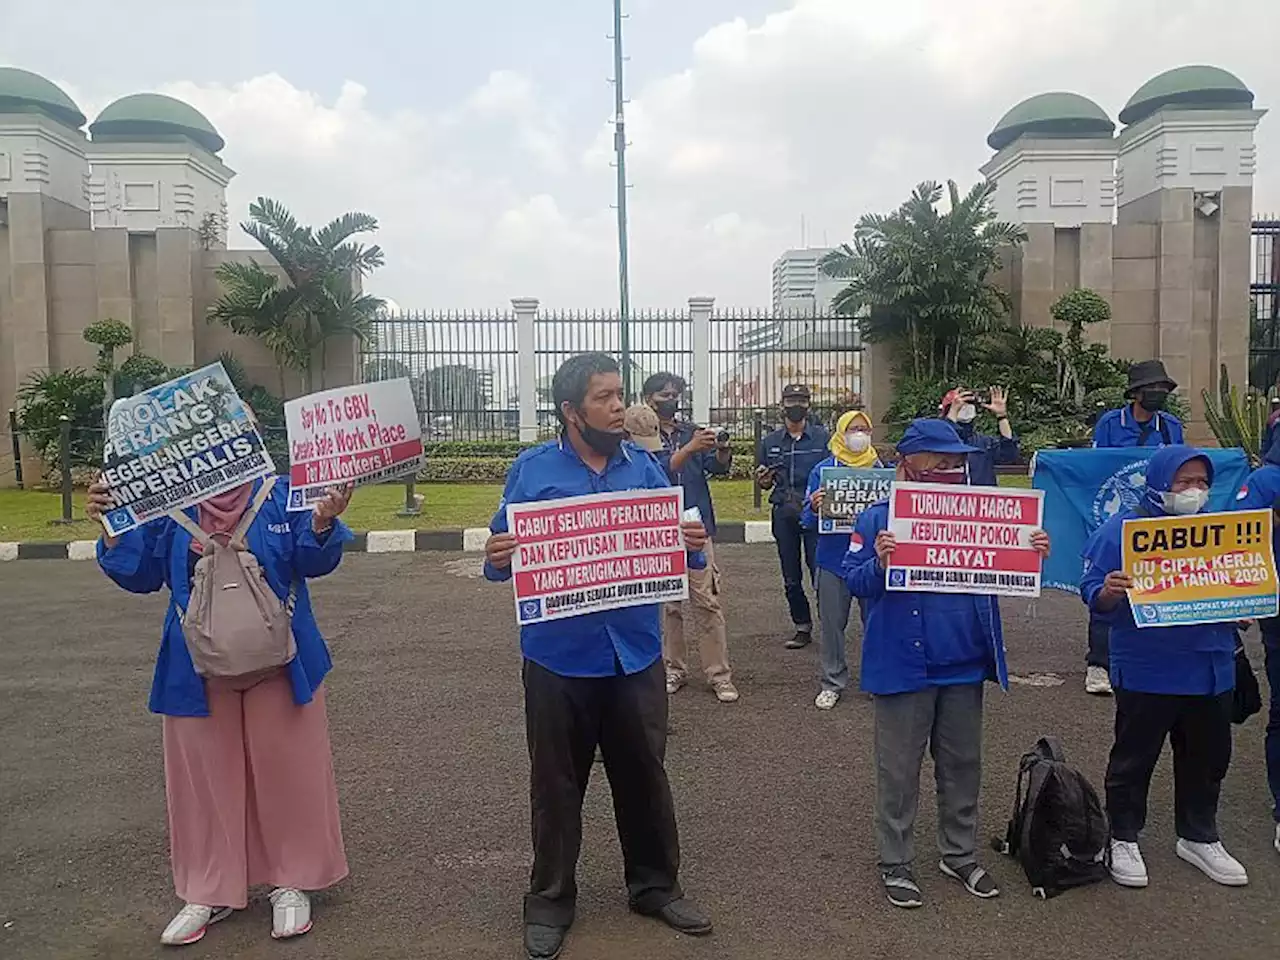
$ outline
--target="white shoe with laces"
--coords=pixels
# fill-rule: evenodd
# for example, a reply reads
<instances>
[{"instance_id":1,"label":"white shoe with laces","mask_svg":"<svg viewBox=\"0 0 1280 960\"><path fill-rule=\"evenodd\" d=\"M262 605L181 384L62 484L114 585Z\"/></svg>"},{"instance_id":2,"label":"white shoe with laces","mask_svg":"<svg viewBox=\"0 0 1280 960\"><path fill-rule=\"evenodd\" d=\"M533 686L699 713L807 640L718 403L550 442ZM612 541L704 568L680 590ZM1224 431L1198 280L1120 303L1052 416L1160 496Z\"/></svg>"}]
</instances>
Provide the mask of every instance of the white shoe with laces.
<instances>
[{"instance_id":1,"label":"white shoe with laces","mask_svg":"<svg viewBox=\"0 0 1280 960\"><path fill-rule=\"evenodd\" d=\"M1085 689L1088 694L1099 696L1109 696L1113 694L1113 690L1107 669L1099 666L1087 666L1085 682Z\"/></svg>"},{"instance_id":2,"label":"white shoe with laces","mask_svg":"<svg viewBox=\"0 0 1280 960\"><path fill-rule=\"evenodd\" d=\"M669 670L666 674L666 694L673 695L686 685L687 677L682 673Z\"/></svg>"},{"instance_id":3,"label":"white shoe with laces","mask_svg":"<svg viewBox=\"0 0 1280 960\"><path fill-rule=\"evenodd\" d=\"M170 946L182 946L195 943L203 938L209 926L227 917L233 912L230 907L213 907L196 904L185 904L160 935L162 944Z\"/></svg>"},{"instance_id":4,"label":"white shoe with laces","mask_svg":"<svg viewBox=\"0 0 1280 960\"><path fill-rule=\"evenodd\" d=\"M1146 867L1138 844L1134 842L1111 840L1108 869L1113 881L1122 886L1132 888L1144 888L1148 886L1149 879Z\"/></svg>"},{"instance_id":5,"label":"white shoe with laces","mask_svg":"<svg viewBox=\"0 0 1280 960\"><path fill-rule=\"evenodd\" d=\"M1177 842L1175 852L1180 858L1198 868L1211 879L1220 884L1228 886L1244 886L1248 884L1248 877L1244 867L1226 851L1221 842L1207 843L1192 842L1180 838Z\"/></svg>"},{"instance_id":6,"label":"white shoe with laces","mask_svg":"<svg viewBox=\"0 0 1280 960\"><path fill-rule=\"evenodd\" d=\"M815 707L820 710L830 710L837 704L840 698L840 692L833 690L822 690L815 699Z\"/></svg>"},{"instance_id":7,"label":"white shoe with laces","mask_svg":"<svg viewBox=\"0 0 1280 960\"><path fill-rule=\"evenodd\" d=\"M276 939L285 939L305 934L312 928L310 899L306 894L294 888L278 888L271 893L269 899L271 903L273 924L272 937Z\"/></svg>"}]
</instances>

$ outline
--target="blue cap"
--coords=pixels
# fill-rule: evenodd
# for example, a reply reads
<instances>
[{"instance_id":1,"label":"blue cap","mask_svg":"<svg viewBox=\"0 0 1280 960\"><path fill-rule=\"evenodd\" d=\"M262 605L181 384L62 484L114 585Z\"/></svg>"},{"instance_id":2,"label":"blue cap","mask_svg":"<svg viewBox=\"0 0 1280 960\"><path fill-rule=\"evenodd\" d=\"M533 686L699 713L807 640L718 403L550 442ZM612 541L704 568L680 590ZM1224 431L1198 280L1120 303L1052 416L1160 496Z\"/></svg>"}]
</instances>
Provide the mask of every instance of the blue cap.
<instances>
[{"instance_id":1,"label":"blue cap","mask_svg":"<svg viewBox=\"0 0 1280 960\"><path fill-rule=\"evenodd\" d=\"M896 448L899 453L905 455L926 452L948 454L965 454L976 452L976 448L963 443L954 426L948 420L931 418L921 418L911 422Z\"/></svg>"}]
</instances>

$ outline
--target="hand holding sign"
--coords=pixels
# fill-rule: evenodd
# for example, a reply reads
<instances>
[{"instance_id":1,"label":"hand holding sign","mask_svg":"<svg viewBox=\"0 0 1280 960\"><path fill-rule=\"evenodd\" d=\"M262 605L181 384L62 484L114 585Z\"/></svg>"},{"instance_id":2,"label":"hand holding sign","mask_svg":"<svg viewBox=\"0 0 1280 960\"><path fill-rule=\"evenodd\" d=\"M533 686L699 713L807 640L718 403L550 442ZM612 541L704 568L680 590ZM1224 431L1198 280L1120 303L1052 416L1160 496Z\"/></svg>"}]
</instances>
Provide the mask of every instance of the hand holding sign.
<instances>
[{"instance_id":1,"label":"hand holding sign","mask_svg":"<svg viewBox=\"0 0 1280 960\"><path fill-rule=\"evenodd\" d=\"M682 521L681 527L686 549L695 552L703 550L707 544L708 536L703 521Z\"/></svg>"},{"instance_id":2,"label":"hand holding sign","mask_svg":"<svg viewBox=\"0 0 1280 960\"><path fill-rule=\"evenodd\" d=\"M883 568L888 568L891 558L897 547L897 539L895 534L888 530L882 530L877 536L874 547L878 560Z\"/></svg>"},{"instance_id":3,"label":"hand holding sign","mask_svg":"<svg viewBox=\"0 0 1280 960\"><path fill-rule=\"evenodd\" d=\"M485 548L486 560L495 569L504 570L510 567L514 555L519 545L516 536L510 533L497 533L490 536L486 542Z\"/></svg>"},{"instance_id":4,"label":"hand holding sign","mask_svg":"<svg viewBox=\"0 0 1280 960\"><path fill-rule=\"evenodd\" d=\"M315 504L313 515L313 528L318 532L322 532L332 526L334 520L346 510L349 504L354 488L353 484L347 484L334 487L330 489L324 498Z\"/></svg>"}]
</instances>

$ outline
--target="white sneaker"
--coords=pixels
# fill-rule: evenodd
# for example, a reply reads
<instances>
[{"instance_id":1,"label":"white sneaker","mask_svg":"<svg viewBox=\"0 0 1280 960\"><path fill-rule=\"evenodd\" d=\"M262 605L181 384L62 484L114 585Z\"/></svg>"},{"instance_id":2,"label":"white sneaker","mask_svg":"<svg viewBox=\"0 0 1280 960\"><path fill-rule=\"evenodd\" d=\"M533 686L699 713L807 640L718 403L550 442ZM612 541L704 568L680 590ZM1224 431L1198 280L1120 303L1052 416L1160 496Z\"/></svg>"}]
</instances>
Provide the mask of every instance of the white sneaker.
<instances>
[{"instance_id":1,"label":"white sneaker","mask_svg":"<svg viewBox=\"0 0 1280 960\"><path fill-rule=\"evenodd\" d=\"M840 698L840 692L832 690L822 690L815 699L815 707L821 710L830 710L837 704Z\"/></svg>"},{"instance_id":2,"label":"white sneaker","mask_svg":"<svg viewBox=\"0 0 1280 960\"><path fill-rule=\"evenodd\" d=\"M738 701L740 697L739 692L734 684L728 680L723 680L713 684L713 690L718 701L722 703L733 703Z\"/></svg>"},{"instance_id":3,"label":"white sneaker","mask_svg":"<svg viewBox=\"0 0 1280 960\"><path fill-rule=\"evenodd\" d=\"M1191 842L1180 838L1177 842L1175 852L1180 858L1196 867L1217 883L1228 886L1244 886L1248 884L1248 877L1244 867L1228 853L1220 842L1208 843Z\"/></svg>"},{"instance_id":4,"label":"white sneaker","mask_svg":"<svg viewBox=\"0 0 1280 960\"><path fill-rule=\"evenodd\" d=\"M172 946L181 946L195 943L203 938L209 926L227 917L233 912L230 907L213 907L195 904L186 904L171 921L160 936L162 944Z\"/></svg>"},{"instance_id":5,"label":"white sneaker","mask_svg":"<svg viewBox=\"0 0 1280 960\"><path fill-rule=\"evenodd\" d=\"M306 894L294 888L278 888L271 893L269 898L273 909L272 916L273 922L272 937L276 939L285 939L305 934L312 928L310 900Z\"/></svg>"},{"instance_id":6,"label":"white sneaker","mask_svg":"<svg viewBox=\"0 0 1280 960\"><path fill-rule=\"evenodd\" d=\"M686 678L684 674L672 671L666 672L666 694L672 695L678 692L686 683Z\"/></svg>"},{"instance_id":7,"label":"white sneaker","mask_svg":"<svg viewBox=\"0 0 1280 960\"><path fill-rule=\"evenodd\" d=\"M1280 852L1280 824L1276 824L1274 843L1274 847L1279 854Z\"/></svg>"},{"instance_id":8,"label":"white sneaker","mask_svg":"<svg viewBox=\"0 0 1280 960\"><path fill-rule=\"evenodd\" d=\"M1106 668L1095 666L1089 666L1086 672L1085 689L1088 694L1100 696L1109 696L1113 694L1113 689L1109 678L1109 674Z\"/></svg>"},{"instance_id":9,"label":"white sneaker","mask_svg":"<svg viewBox=\"0 0 1280 960\"><path fill-rule=\"evenodd\" d=\"M1138 844L1134 842L1111 840L1108 869L1113 881L1122 886L1132 888L1146 888L1149 881L1147 870Z\"/></svg>"}]
</instances>

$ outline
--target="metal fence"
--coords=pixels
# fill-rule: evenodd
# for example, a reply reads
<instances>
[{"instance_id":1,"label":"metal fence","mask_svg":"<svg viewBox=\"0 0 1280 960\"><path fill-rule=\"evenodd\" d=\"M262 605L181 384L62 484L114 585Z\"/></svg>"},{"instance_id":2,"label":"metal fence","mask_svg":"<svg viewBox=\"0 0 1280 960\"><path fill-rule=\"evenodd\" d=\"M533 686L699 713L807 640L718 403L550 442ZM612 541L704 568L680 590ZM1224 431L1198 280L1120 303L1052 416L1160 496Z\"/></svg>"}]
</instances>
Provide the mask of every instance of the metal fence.
<instances>
[{"instance_id":1,"label":"metal fence","mask_svg":"<svg viewBox=\"0 0 1280 960\"><path fill-rule=\"evenodd\" d=\"M1252 227L1252 255L1249 380L1251 386L1266 391L1280 384L1280 219L1269 218L1254 221Z\"/></svg>"},{"instance_id":2,"label":"metal fence","mask_svg":"<svg viewBox=\"0 0 1280 960\"><path fill-rule=\"evenodd\" d=\"M622 345L619 315L612 311L500 312L474 313L405 313L376 320L372 339L361 356L360 373L364 380L410 377L426 433L434 440L490 440L519 438L522 393L531 392L540 435L548 435L556 428L551 389L554 372L572 354L599 350L618 357ZM635 399L649 375L666 371L683 377L691 387L685 398L689 411L704 410L706 418L743 438L751 437L755 412L764 410L767 422L772 422L784 384L803 383L812 391L814 407L825 417L861 402L862 350L853 320L841 317L777 316L761 311L638 311L630 317L630 379ZM519 324L530 323L533 363L521 365ZM706 343L707 362L697 363L694 353L696 342ZM521 383L522 368L533 382Z\"/></svg>"}]
</instances>

